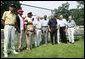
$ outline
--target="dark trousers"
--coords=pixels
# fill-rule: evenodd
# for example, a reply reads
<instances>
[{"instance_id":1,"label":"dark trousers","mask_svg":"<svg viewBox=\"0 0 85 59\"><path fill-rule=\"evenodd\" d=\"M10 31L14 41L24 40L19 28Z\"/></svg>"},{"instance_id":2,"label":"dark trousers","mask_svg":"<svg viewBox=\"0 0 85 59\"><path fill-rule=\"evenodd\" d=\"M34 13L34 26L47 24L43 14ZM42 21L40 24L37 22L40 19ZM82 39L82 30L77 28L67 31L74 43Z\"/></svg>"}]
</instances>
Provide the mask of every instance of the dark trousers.
<instances>
[{"instance_id":1,"label":"dark trousers","mask_svg":"<svg viewBox=\"0 0 85 59\"><path fill-rule=\"evenodd\" d=\"M57 30L55 29L51 29L50 35L52 44L56 44L57 42Z\"/></svg>"},{"instance_id":2,"label":"dark trousers","mask_svg":"<svg viewBox=\"0 0 85 59\"><path fill-rule=\"evenodd\" d=\"M66 27L60 27L60 34L61 42L67 43L66 35L65 28Z\"/></svg>"}]
</instances>

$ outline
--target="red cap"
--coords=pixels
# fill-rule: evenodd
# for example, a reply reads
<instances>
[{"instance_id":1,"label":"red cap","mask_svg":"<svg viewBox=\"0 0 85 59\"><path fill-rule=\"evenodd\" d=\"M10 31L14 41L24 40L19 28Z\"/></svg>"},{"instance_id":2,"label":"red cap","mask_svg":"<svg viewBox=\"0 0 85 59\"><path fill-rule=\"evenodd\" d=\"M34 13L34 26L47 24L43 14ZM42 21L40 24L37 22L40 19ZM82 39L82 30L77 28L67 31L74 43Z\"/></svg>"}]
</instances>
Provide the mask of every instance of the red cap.
<instances>
[{"instance_id":1,"label":"red cap","mask_svg":"<svg viewBox=\"0 0 85 59\"><path fill-rule=\"evenodd\" d=\"M16 12L24 12L24 11L20 9Z\"/></svg>"}]
</instances>

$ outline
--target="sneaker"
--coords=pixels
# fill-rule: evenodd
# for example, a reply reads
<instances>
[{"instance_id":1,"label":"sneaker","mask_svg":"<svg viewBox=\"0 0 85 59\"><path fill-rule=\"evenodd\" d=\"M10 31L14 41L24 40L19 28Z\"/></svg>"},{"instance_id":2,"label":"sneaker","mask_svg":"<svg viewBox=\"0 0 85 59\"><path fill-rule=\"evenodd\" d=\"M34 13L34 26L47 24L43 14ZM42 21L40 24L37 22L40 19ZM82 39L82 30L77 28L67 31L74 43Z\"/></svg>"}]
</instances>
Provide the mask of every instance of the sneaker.
<instances>
[{"instance_id":1,"label":"sneaker","mask_svg":"<svg viewBox=\"0 0 85 59\"><path fill-rule=\"evenodd\" d=\"M73 44L75 43L70 43Z\"/></svg>"},{"instance_id":2,"label":"sneaker","mask_svg":"<svg viewBox=\"0 0 85 59\"><path fill-rule=\"evenodd\" d=\"M31 51L33 49L28 49L27 47L27 51Z\"/></svg>"},{"instance_id":3,"label":"sneaker","mask_svg":"<svg viewBox=\"0 0 85 59\"><path fill-rule=\"evenodd\" d=\"M22 50L21 49L17 49L16 52L21 52Z\"/></svg>"},{"instance_id":4,"label":"sneaker","mask_svg":"<svg viewBox=\"0 0 85 59\"><path fill-rule=\"evenodd\" d=\"M60 42L57 43L60 44Z\"/></svg>"},{"instance_id":5,"label":"sneaker","mask_svg":"<svg viewBox=\"0 0 85 59\"><path fill-rule=\"evenodd\" d=\"M14 51L15 52L11 52L14 54L18 54L18 52Z\"/></svg>"},{"instance_id":6,"label":"sneaker","mask_svg":"<svg viewBox=\"0 0 85 59\"><path fill-rule=\"evenodd\" d=\"M5 56L7 59L8 55L9 54L4 54L4 58Z\"/></svg>"}]
</instances>

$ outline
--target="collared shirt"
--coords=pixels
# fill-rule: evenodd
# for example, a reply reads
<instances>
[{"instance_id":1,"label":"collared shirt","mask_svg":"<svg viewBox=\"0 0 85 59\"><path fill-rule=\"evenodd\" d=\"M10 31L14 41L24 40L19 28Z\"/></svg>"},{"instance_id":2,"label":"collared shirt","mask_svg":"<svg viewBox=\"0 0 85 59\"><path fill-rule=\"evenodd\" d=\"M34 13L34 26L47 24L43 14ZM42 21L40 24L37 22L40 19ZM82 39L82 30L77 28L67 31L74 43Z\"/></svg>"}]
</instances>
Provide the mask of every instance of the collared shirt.
<instances>
[{"instance_id":1,"label":"collared shirt","mask_svg":"<svg viewBox=\"0 0 85 59\"><path fill-rule=\"evenodd\" d=\"M67 23L66 19L61 19L63 20L59 20L60 24L60 27L64 27L68 24Z\"/></svg>"},{"instance_id":2,"label":"collared shirt","mask_svg":"<svg viewBox=\"0 0 85 59\"><path fill-rule=\"evenodd\" d=\"M19 16L21 15L18 15L20 19L20 30L23 30L24 29L23 24L23 19Z\"/></svg>"},{"instance_id":3,"label":"collared shirt","mask_svg":"<svg viewBox=\"0 0 85 59\"><path fill-rule=\"evenodd\" d=\"M58 24L60 24L60 20L58 19L56 19Z\"/></svg>"},{"instance_id":4,"label":"collared shirt","mask_svg":"<svg viewBox=\"0 0 85 59\"><path fill-rule=\"evenodd\" d=\"M48 26L48 22L49 20L48 19L46 20L43 19L41 22L41 26Z\"/></svg>"},{"instance_id":5,"label":"collared shirt","mask_svg":"<svg viewBox=\"0 0 85 59\"><path fill-rule=\"evenodd\" d=\"M39 20L35 19L34 24L35 28L37 29L41 29L41 20L37 21Z\"/></svg>"},{"instance_id":6,"label":"collared shirt","mask_svg":"<svg viewBox=\"0 0 85 59\"><path fill-rule=\"evenodd\" d=\"M48 24L50 27L51 28L56 28L57 24L57 23L56 19L52 19L50 20L49 20Z\"/></svg>"},{"instance_id":7,"label":"collared shirt","mask_svg":"<svg viewBox=\"0 0 85 59\"><path fill-rule=\"evenodd\" d=\"M76 25L74 20L69 21L68 19L68 27L70 28L75 26Z\"/></svg>"},{"instance_id":8,"label":"collared shirt","mask_svg":"<svg viewBox=\"0 0 85 59\"><path fill-rule=\"evenodd\" d=\"M34 21L32 21L32 18L27 17L24 19L33 24ZM27 25L27 29L32 31L33 29L33 25Z\"/></svg>"},{"instance_id":9,"label":"collared shirt","mask_svg":"<svg viewBox=\"0 0 85 59\"><path fill-rule=\"evenodd\" d=\"M10 11L5 11L2 17L2 20L5 20L5 24L10 24L15 25L16 19L16 15Z\"/></svg>"}]
</instances>

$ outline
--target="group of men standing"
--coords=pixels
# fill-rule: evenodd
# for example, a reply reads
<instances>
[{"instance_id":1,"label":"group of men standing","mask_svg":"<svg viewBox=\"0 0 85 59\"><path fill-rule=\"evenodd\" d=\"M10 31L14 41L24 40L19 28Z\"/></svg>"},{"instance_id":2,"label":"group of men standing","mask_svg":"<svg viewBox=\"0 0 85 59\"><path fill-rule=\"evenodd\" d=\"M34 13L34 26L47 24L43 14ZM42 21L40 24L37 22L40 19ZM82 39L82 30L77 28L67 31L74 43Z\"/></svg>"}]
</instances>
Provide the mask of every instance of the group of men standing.
<instances>
[{"instance_id":1,"label":"group of men standing","mask_svg":"<svg viewBox=\"0 0 85 59\"><path fill-rule=\"evenodd\" d=\"M73 21L71 16L70 16L68 21L67 23L66 19L63 18L63 15L60 15L60 19L57 19L57 15L56 14L52 14L51 17L51 19L49 20L47 19L47 15L44 15L44 19L42 20L41 21L39 16L36 16L36 19L33 18L32 16L33 16L32 12L28 12L27 16L24 20L22 16L22 15L24 11L20 9L16 12L19 14L15 15L14 13L15 5L13 4L11 4L9 8L9 11L5 11L2 17L3 22L4 26L4 38L5 36L4 43L4 56L7 57L8 57L8 50L7 52L8 48L8 44L10 37L11 39L11 43L12 53L17 54L22 50L23 50L23 48L25 40L25 36L26 34L27 49L29 51L33 50L32 49L32 42L33 38L35 42L35 47L40 46L41 40L42 42L42 44L48 44L48 32L50 32L50 36L52 44L53 45L59 43L60 43L59 40L61 37L61 42L67 43L66 34L67 29L68 29L68 33L69 41L70 43L74 43L74 34L73 36L74 32L74 28L76 24L75 25L74 19ZM16 27L17 39L18 37L17 42L17 50L18 52L15 51L14 42L15 33L15 29ZM60 38L59 36L60 34Z\"/></svg>"}]
</instances>

